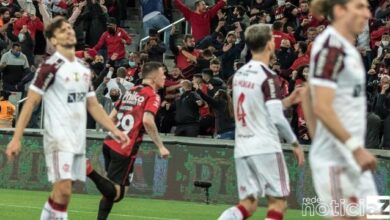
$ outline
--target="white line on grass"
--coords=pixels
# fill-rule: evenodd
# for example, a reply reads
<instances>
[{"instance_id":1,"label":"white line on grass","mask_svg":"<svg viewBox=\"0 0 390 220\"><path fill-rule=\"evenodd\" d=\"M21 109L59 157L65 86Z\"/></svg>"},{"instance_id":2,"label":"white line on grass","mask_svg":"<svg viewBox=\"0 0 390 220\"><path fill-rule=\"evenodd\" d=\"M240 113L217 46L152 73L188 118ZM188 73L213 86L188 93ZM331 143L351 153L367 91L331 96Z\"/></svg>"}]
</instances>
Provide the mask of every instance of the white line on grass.
<instances>
[{"instance_id":1,"label":"white line on grass","mask_svg":"<svg viewBox=\"0 0 390 220\"><path fill-rule=\"evenodd\" d=\"M152 217L144 216L132 215L120 214L112 213L109 215L114 216L125 217L129 217L145 219L163 220L181 220L179 219L168 218ZM21 208L33 209L42 210L42 207L25 206L17 205L4 204L0 204L0 206L4 207ZM96 214L96 212L88 211L70 210L68 210L68 212L81 213Z\"/></svg>"}]
</instances>

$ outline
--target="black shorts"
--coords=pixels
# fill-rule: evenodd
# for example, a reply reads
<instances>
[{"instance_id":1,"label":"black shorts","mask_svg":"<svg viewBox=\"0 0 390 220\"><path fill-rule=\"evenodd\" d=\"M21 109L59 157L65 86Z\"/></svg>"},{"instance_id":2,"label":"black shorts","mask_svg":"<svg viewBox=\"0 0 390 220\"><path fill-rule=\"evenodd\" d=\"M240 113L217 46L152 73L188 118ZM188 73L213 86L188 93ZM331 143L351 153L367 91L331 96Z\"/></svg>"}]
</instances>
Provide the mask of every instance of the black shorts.
<instances>
[{"instance_id":1,"label":"black shorts","mask_svg":"<svg viewBox=\"0 0 390 220\"><path fill-rule=\"evenodd\" d=\"M136 144L133 148L130 156L124 156L114 151L109 147L103 143L103 152L105 165L105 169L107 173L107 178L119 185L129 186L131 179L133 171L133 167L140 144Z\"/></svg>"}]
</instances>

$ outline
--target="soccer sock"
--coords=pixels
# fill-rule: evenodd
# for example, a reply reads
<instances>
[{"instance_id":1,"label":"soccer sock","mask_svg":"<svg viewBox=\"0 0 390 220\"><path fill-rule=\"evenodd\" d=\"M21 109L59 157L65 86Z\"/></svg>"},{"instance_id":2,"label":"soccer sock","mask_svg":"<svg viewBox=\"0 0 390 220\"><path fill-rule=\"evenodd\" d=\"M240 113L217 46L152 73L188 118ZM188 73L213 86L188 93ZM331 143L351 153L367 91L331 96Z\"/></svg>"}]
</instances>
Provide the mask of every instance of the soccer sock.
<instances>
[{"instance_id":1,"label":"soccer sock","mask_svg":"<svg viewBox=\"0 0 390 220\"><path fill-rule=\"evenodd\" d=\"M283 220L283 213L279 212L275 210L268 210L267 215L265 219L266 220Z\"/></svg>"},{"instance_id":2,"label":"soccer sock","mask_svg":"<svg viewBox=\"0 0 390 220\"><path fill-rule=\"evenodd\" d=\"M234 206L224 211L218 219L219 220L242 220L247 219L250 215L248 211L241 205L236 205L238 206Z\"/></svg>"},{"instance_id":3,"label":"soccer sock","mask_svg":"<svg viewBox=\"0 0 390 220\"><path fill-rule=\"evenodd\" d=\"M111 200L109 200L104 197L100 200L98 215L98 220L105 220L107 219L109 214L111 211L114 202Z\"/></svg>"},{"instance_id":4,"label":"soccer sock","mask_svg":"<svg viewBox=\"0 0 390 220\"><path fill-rule=\"evenodd\" d=\"M47 202L45 204L41 214L40 220L49 220L53 219L60 220L68 220L67 207L67 205L59 204L55 202L49 197Z\"/></svg>"},{"instance_id":5,"label":"soccer sock","mask_svg":"<svg viewBox=\"0 0 390 220\"><path fill-rule=\"evenodd\" d=\"M88 176L95 184L97 188L102 194L105 197L109 199L114 200L116 196L116 189L113 183L99 174L95 171L93 170Z\"/></svg>"}]
</instances>

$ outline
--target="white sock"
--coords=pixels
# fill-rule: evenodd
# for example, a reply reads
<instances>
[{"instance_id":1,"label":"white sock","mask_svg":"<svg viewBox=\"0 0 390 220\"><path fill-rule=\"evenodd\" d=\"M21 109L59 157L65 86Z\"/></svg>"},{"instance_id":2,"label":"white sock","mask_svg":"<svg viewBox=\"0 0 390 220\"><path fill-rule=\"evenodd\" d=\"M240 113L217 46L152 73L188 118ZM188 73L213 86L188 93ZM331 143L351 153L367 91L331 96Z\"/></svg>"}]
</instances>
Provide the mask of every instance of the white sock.
<instances>
[{"instance_id":1,"label":"white sock","mask_svg":"<svg viewBox=\"0 0 390 220\"><path fill-rule=\"evenodd\" d=\"M68 215L66 211L65 212L53 209L51 205L50 205L48 201L47 201L44 206L41 215L40 220L53 220L51 219L60 220L68 220Z\"/></svg>"},{"instance_id":2,"label":"white sock","mask_svg":"<svg viewBox=\"0 0 390 220\"><path fill-rule=\"evenodd\" d=\"M243 216L240 210L235 206L234 206L224 211L218 219L219 220L243 220Z\"/></svg>"}]
</instances>

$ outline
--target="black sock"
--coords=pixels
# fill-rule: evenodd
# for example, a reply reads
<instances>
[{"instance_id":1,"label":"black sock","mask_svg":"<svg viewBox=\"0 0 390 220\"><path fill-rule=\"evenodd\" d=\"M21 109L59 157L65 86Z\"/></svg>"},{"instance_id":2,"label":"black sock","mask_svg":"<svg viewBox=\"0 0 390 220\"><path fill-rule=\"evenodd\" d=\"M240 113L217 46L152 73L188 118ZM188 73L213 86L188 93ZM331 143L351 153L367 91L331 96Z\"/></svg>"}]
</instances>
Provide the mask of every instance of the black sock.
<instances>
[{"instance_id":1,"label":"black sock","mask_svg":"<svg viewBox=\"0 0 390 220\"><path fill-rule=\"evenodd\" d=\"M97 220L105 220L107 219L109 214L111 211L114 202L111 200L109 200L104 197L100 200L98 215L98 216Z\"/></svg>"},{"instance_id":2,"label":"black sock","mask_svg":"<svg viewBox=\"0 0 390 220\"><path fill-rule=\"evenodd\" d=\"M109 200L114 200L116 196L116 189L113 183L108 180L95 171L92 171L88 176L95 184L97 188L102 194L105 197Z\"/></svg>"}]
</instances>

